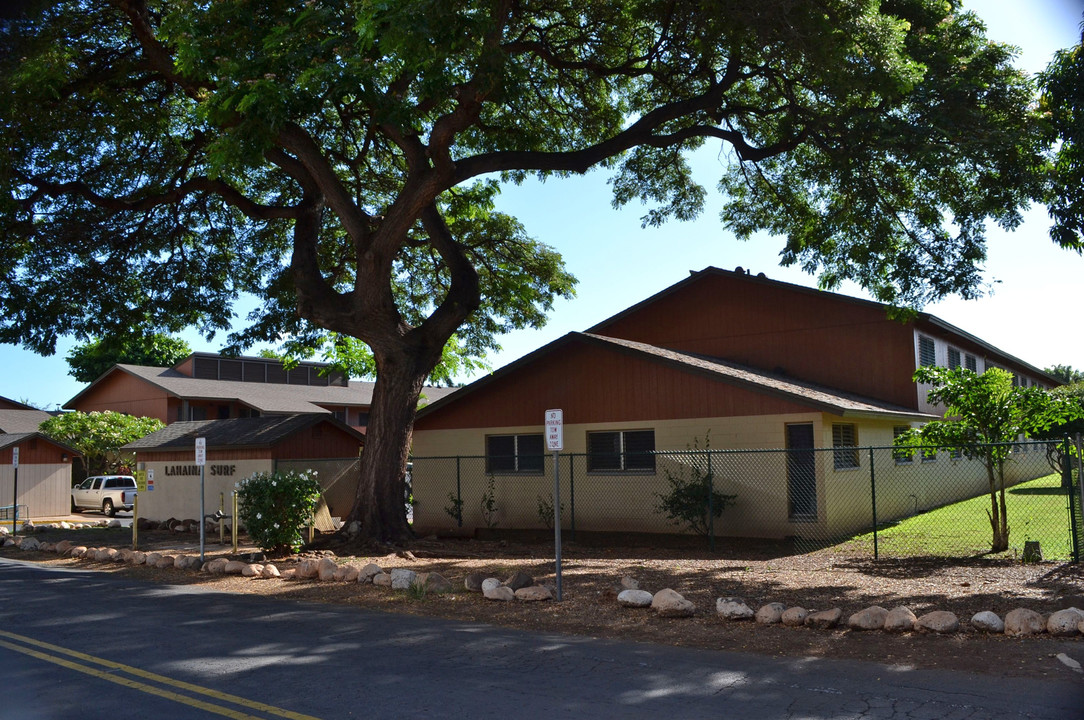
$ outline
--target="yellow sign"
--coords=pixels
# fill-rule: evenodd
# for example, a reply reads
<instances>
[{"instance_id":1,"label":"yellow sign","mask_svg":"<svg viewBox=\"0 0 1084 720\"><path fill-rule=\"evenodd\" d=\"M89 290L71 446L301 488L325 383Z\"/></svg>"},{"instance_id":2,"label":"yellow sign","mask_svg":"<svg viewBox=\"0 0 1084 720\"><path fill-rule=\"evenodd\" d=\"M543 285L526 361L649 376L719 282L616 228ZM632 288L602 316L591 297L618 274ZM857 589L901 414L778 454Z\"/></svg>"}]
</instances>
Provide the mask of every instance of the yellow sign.
<instances>
[{"instance_id":1,"label":"yellow sign","mask_svg":"<svg viewBox=\"0 0 1084 720\"><path fill-rule=\"evenodd\" d=\"M142 492L146 492L148 488L147 477L147 470L135 470L134 475L137 486L137 491Z\"/></svg>"}]
</instances>

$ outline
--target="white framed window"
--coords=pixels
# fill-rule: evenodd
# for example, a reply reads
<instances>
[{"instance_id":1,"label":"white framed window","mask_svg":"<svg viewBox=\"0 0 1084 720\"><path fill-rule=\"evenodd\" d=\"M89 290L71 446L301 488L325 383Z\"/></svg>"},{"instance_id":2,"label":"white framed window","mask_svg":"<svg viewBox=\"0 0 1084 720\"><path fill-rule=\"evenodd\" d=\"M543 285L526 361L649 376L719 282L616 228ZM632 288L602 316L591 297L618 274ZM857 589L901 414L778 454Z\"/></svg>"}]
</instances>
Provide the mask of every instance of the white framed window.
<instances>
[{"instance_id":1,"label":"white framed window","mask_svg":"<svg viewBox=\"0 0 1084 720\"><path fill-rule=\"evenodd\" d=\"M486 437L486 472L491 473L509 473L542 474L544 467L544 451L543 434L529 434L490 435Z\"/></svg>"},{"instance_id":2,"label":"white framed window","mask_svg":"<svg viewBox=\"0 0 1084 720\"><path fill-rule=\"evenodd\" d=\"M857 468L860 466L859 457L857 431L857 425L838 423L832 425L833 443L833 454L834 466L836 470Z\"/></svg>"},{"instance_id":3,"label":"white framed window","mask_svg":"<svg viewBox=\"0 0 1084 720\"><path fill-rule=\"evenodd\" d=\"M625 430L623 431L600 431L587 433L587 470L590 472L655 471L655 443L654 430Z\"/></svg>"}]
</instances>

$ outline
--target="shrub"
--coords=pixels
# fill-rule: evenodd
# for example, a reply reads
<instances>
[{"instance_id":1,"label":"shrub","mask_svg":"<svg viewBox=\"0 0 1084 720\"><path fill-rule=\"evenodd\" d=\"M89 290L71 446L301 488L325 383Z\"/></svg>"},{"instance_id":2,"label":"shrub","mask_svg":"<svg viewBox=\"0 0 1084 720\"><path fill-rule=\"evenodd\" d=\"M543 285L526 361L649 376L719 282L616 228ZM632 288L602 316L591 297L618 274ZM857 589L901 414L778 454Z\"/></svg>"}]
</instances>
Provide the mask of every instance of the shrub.
<instances>
[{"instance_id":1,"label":"shrub","mask_svg":"<svg viewBox=\"0 0 1084 720\"><path fill-rule=\"evenodd\" d=\"M711 527L711 518L721 517L723 510L728 506L734 504L737 496L724 494L715 489L713 473L695 461L695 455L690 467L682 466L679 472L665 471L669 487L667 492L654 494L658 501L654 509L656 513L665 514L673 525L681 526L699 535L707 536ZM705 436L705 450L710 449L710 437ZM691 450L699 450L699 441L695 440ZM711 500L711 512L709 516L709 491Z\"/></svg>"},{"instance_id":2,"label":"shrub","mask_svg":"<svg viewBox=\"0 0 1084 720\"><path fill-rule=\"evenodd\" d=\"M537 495L537 515L540 523L552 531L554 528L554 507L553 494L551 493L547 496ZM560 515L563 523L565 516L565 505L562 501L560 505Z\"/></svg>"},{"instance_id":3,"label":"shrub","mask_svg":"<svg viewBox=\"0 0 1084 720\"><path fill-rule=\"evenodd\" d=\"M499 524L498 517L498 508L495 493L495 478L491 473L487 478L486 488L480 500L480 508L483 522L488 529L494 529Z\"/></svg>"},{"instance_id":4,"label":"shrub","mask_svg":"<svg viewBox=\"0 0 1084 720\"><path fill-rule=\"evenodd\" d=\"M273 552L297 551L304 543L302 531L311 519L321 492L315 471L300 473L291 471L284 473L256 473L237 484L240 519L252 540L263 550Z\"/></svg>"}]
</instances>

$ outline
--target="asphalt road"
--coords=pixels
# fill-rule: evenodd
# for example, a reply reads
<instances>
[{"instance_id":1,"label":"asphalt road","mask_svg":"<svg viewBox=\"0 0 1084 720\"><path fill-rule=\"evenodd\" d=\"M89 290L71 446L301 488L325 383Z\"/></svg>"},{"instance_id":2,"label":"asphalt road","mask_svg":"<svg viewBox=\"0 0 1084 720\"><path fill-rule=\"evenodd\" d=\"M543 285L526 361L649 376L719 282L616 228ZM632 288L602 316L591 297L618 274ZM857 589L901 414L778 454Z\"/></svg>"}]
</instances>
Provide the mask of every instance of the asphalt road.
<instances>
[{"instance_id":1,"label":"asphalt road","mask_svg":"<svg viewBox=\"0 0 1084 720\"><path fill-rule=\"evenodd\" d=\"M819 719L1074 720L1084 717L1084 675L1065 680L1008 679L949 672L931 672L859 662L806 659L784 659L514 631L489 626L220 593L197 588L156 585L83 570L58 570L0 559L0 717L27 720L187 718L462 718L637 718Z\"/></svg>"}]
</instances>

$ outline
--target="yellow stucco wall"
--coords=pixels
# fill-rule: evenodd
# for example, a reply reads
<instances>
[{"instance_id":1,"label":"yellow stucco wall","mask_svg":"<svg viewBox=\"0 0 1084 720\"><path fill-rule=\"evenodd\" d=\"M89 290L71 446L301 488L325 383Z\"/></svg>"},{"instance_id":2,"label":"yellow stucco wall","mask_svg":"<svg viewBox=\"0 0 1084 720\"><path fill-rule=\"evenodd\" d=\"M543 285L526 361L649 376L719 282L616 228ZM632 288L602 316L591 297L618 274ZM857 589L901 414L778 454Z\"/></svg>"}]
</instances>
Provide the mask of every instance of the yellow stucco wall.
<instances>
[{"instance_id":1,"label":"yellow stucco wall","mask_svg":"<svg viewBox=\"0 0 1084 720\"><path fill-rule=\"evenodd\" d=\"M139 493L139 515L150 520L160 521L172 518L181 519L198 519L200 507L200 474L193 462L168 461L139 463L141 469L153 471L154 490ZM235 483L257 472L271 472L273 460L250 460L208 461L204 474L204 492L206 513L211 514L219 508L219 493L225 493L226 514L230 514L231 494L235 489Z\"/></svg>"},{"instance_id":2,"label":"yellow stucco wall","mask_svg":"<svg viewBox=\"0 0 1084 720\"><path fill-rule=\"evenodd\" d=\"M708 436L711 450L784 449L787 424L812 423L815 443L816 517L791 519L786 453L718 453L711 456L715 489L737 499L714 524L718 536L777 538L796 536L830 538L870 529L872 518L870 459L868 449L859 451L859 467L836 470L832 450L832 424L854 423L860 448L891 446L897 421L838 417L826 414L803 414L596 425L565 425L564 447L561 465L561 498L567 519L574 503L577 531L682 532L657 511L658 494L667 491L667 473L690 477L693 464L706 469L705 455L657 456L655 472L587 473L585 458L587 431L654 429L656 450L686 451L696 441L702 449ZM470 534L487 525L480 503L489 483L484 456L486 435L542 433L540 425L464 430L420 431L414 434L414 523L419 532ZM987 492L985 469L978 461L951 459L945 451L933 462L896 463L890 450L878 450L873 457L879 522L895 519ZM492 488L496 511L490 520L505 529L545 529L538 511L539 499L552 503L553 486L552 458L547 457L545 474L493 474ZM1006 475L1009 484L1050 473L1035 452L1009 465ZM448 512L455 508L449 495L463 497L462 529Z\"/></svg>"}]
</instances>

